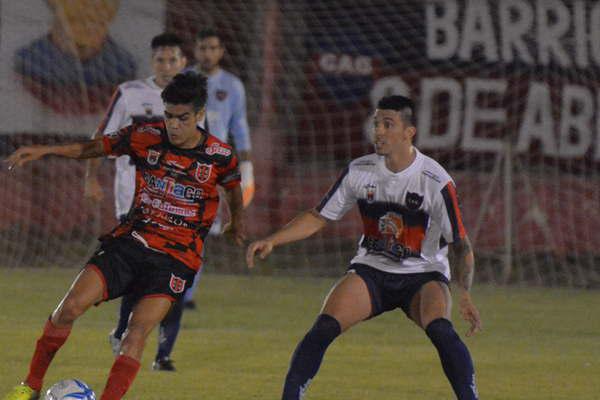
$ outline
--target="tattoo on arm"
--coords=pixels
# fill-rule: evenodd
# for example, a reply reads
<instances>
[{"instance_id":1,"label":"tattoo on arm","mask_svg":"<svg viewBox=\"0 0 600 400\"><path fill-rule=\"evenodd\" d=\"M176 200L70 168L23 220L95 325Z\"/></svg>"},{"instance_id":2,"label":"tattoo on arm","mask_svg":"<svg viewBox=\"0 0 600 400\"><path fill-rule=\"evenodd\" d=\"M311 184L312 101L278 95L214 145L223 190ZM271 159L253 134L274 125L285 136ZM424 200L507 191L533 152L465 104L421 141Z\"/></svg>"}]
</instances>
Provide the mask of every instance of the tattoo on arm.
<instances>
[{"instance_id":1,"label":"tattoo on arm","mask_svg":"<svg viewBox=\"0 0 600 400\"><path fill-rule=\"evenodd\" d=\"M459 241L449 244L449 260L451 265L455 270L457 279L456 280L458 285L465 290L469 291L472 285L474 274L474 253L469 238L465 236L465 238Z\"/></svg>"}]
</instances>

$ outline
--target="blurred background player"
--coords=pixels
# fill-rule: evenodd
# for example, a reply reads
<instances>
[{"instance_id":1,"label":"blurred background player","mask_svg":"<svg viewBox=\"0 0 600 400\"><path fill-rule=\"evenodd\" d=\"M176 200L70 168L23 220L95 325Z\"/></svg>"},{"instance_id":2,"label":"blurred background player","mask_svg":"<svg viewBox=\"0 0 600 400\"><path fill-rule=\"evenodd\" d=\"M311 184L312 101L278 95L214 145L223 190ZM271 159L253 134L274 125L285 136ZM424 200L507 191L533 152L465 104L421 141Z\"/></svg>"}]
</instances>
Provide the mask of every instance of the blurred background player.
<instances>
[{"instance_id":1,"label":"blurred background player","mask_svg":"<svg viewBox=\"0 0 600 400\"><path fill-rule=\"evenodd\" d=\"M437 162L419 152L412 144L416 131L414 123L415 110L412 101L402 96L389 96L379 100L374 117L374 141L376 153L361 157L350 163L317 207L299 215L291 222L267 238L252 243L247 250L247 265L252 268L254 254L258 251L261 258L265 258L276 246L307 238L323 228L329 220L338 220L357 203L362 217L364 228L358 251L344 277L332 288L314 325L298 345L292 357L283 392L282 400L300 400L317 372L327 347L343 332L360 322L399 307L423 330L437 349L445 373L453 388L458 400L474 400L478 399L473 363L469 352L451 324L451 296L448 288L450 275L449 255L457 273L456 281L459 291L461 316L470 323L469 336L481 329L479 312L472 302L470 294L474 271L474 255L463 225L453 180Z\"/></svg>"},{"instance_id":2,"label":"blurred background player","mask_svg":"<svg viewBox=\"0 0 600 400\"><path fill-rule=\"evenodd\" d=\"M161 93L165 106L165 121L129 125L112 134L82 142L52 146L23 146L6 158L9 170L48 155L79 159L128 154L136 164L136 187L133 204L127 218L108 234L101 237L101 246L78 275L63 299L51 314L37 343L26 379L6 396L3 400L34 400L39 398L46 372L57 352L67 340L75 321L93 305L125 295L133 295L136 300L120 351L114 362L100 400L121 400L132 384L140 368L140 362L148 335L167 314L172 304L180 298L202 264L201 254L205 238L216 215L220 195L216 185L224 187L232 215L229 233L239 246L243 243L242 199L238 161L231 147L197 126L203 120L206 95L206 79L194 73L176 75Z\"/></svg>"},{"instance_id":3,"label":"blurred background player","mask_svg":"<svg viewBox=\"0 0 600 400\"><path fill-rule=\"evenodd\" d=\"M96 136L107 135L133 123L162 121L164 117L164 106L161 96L161 90L186 66L186 58L182 52L183 41L176 34L164 33L153 38L151 42L152 55L151 64L154 75L145 79L123 82L117 89L104 119L96 132ZM125 155L116 158L116 173L114 182L115 210L117 219L123 221L127 219L134 195L136 170L129 156ZM158 350L152 367L157 370L174 370L170 356L179 330L182 313L181 302L176 302L165 320L160 323ZM120 342L127 325L135 299L130 296L124 296L121 305L118 325L108 336L115 355L119 353ZM99 202L103 196L103 191L97 177L97 173L101 160L95 159L88 162L89 170L86 179L86 196Z\"/></svg>"},{"instance_id":4,"label":"blurred background player","mask_svg":"<svg viewBox=\"0 0 600 400\"><path fill-rule=\"evenodd\" d=\"M196 37L194 52L196 64L192 69L208 78L208 93L205 129L223 141L231 143L236 150L240 161L240 170L242 178L242 189L245 208L249 205L253 198L255 189L253 166L251 159L251 143L246 113L246 98L244 86L241 80L231 73L221 68L220 64L225 52L225 48L222 38L216 30L206 29L199 32ZM202 271L196 276L193 287L187 291L184 297L184 308L195 309L194 296ZM210 233L214 235L219 235L222 229L223 212L222 207Z\"/></svg>"}]
</instances>

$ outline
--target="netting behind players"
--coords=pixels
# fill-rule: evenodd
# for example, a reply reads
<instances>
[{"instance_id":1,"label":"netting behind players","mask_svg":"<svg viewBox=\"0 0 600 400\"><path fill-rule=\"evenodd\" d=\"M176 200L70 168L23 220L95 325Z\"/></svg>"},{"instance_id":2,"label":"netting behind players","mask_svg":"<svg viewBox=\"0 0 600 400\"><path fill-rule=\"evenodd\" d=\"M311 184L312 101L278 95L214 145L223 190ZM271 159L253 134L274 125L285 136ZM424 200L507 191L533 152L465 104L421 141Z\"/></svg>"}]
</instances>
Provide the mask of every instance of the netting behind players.
<instances>
[{"instance_id":1,"label":"netting behind players","mask_svg":"<svg viewBox=\"0 0 600 400\"><path fill-rule=\"evenodd\" d=\"M369 117L375 102L384 94L397 93L412 96L419 105L417 147L440 161L456 179L466 224L478 257L478 279L495 283L511 282L553 285L596 286L600 283L600 257L598 166L600 159L599 79L600 49L597 39L600 28L600 6L592 1L515 0L511 2L390 0L350 1L236 1L211 3L168 0L154 17L158 33L163 29L179 33L190 43L188 56L192 60L191 44L196 31L210 25L223 33L227 50L224 67L241 77L246 86L258 194L248 212L251 238L264 234L285 223L299 211L315 206L344 166L352 159L372 151L368 137ZM2 172L3 193L0 247L4 265L78 264L93 245L93 236L112 223L111 202L107 200L100 211L81 202L82 165L70 161L50 160L9 176ZM278 249L264 268L268 271L333 274L343 271L355 250L362 223L354 210L343 221L331 224L325 231L305 241ZM220 238L209 239L208 267L224 271L243 271L242 251L235 251ZM16 142L64 139L57 128L4 131L5 154ZM105 63L106 71L115 71L120 62ZM49 88L37 85L38 99ZM142 6L118 12L145 12ZM71 134L88 135L70 125ZM110 167L103 178L110 187ZM89 106L88 90L80 101ZM149 46L140 38L137 47ZM81 86L90 85L82 78Z\"/></svg>"}]
</instances>

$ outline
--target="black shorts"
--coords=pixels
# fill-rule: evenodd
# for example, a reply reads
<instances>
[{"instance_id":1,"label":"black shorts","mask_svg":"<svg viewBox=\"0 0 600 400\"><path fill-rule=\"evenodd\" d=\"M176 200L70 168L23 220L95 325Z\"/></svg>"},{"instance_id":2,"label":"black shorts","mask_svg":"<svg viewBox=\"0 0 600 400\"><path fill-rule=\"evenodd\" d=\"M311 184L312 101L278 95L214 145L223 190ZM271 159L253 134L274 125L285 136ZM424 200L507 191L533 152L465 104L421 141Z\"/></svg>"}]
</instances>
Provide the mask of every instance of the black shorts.
<instances>
[{"instance_id":1,"label":"black shorts","mask_svg":"<svg viewBox=\"0 0 600 400\"><path fill-rule=\"evenodd\" d=\"M184 292L193 282L195 271L191 269L181 262L170 256L147 248L133 238L119 237L104 241L88 262L87 266L97 271L103 280L104 286L103 300L109 300L125 295L131 295L138 299L143 297L154 296L167 297L170 301L175 301L182 297Z\"/></svg>"},{"instance_id":2,"label":"black shorts","mask_svg":"<svg viewBox=\"0 0 600 400\"><path fill-rule=\"evenodd\" d=\"M449 285L449 281L444 275L439 272L413 273L404 274L394 273L390 273L362 264L351 264L347 271L353 271L365 281L371 298L372 310L372 317L397 308L401 308L410 319L410 305L413 298L423 285L430 281L438 281Z\"/></svg>"}]
</instances>

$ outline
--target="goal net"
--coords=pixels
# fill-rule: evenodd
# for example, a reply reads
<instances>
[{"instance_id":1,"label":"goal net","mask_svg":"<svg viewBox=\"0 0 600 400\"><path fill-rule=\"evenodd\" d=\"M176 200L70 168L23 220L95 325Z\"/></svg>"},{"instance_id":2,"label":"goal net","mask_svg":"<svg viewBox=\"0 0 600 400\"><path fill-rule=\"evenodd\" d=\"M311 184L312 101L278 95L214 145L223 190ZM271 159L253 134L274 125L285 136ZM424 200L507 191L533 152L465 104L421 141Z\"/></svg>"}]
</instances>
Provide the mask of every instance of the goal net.
<instances>
[{"instance_id":1,"label":"goal net","mask_svg":"<svg viewBox=\"0 0 600 400\"><path fill-rule=\"evenodd\" d=\"M29 0L19 2L2 1L0 51L5 61L2 66L2 152L7 155L17 144L58 142L89 136L101 118L111 92L120 81L149 76L149 43L152 36L166 30L180 34L186 41L188 59L193 62L193 37L201 28L215 27L223 36L227 52L222 66L242 78L246 89L257 189L255 199L248 209L248 233L252 239L278 228L300 211L314 207L350 160L373 151L370 142L371 113L377 100L388 93L412 96L418 105L416 147L439 161L456 180L465 223L477 254L477 279L489 282L591 287L600 285L599 182L600 136L600 4L590 0L378 0L292 1L278 0L211 2L169 1L104 1L115 9L99 17L81 16L71 33L85 35L87 26L107 20L105 36L115 47L111 53L95 59L47 59L43 39L55 44L51 31L60 15L46 5ZM0 249L3 265L80 264L94 246L94 238L115 223L110 195L101 205L89 205L82 197L83 162L48 159L14 173L1 172ZM336 274L344 270L356 248L362 224L355 209L341 221L305 241L279 248L261 267L269 273ZM218 237L209 238L207 268L231 272L244 271L242 252ZM113 166L106 162L102 180L110 192Z\"/></svg>"}]
</instances>

